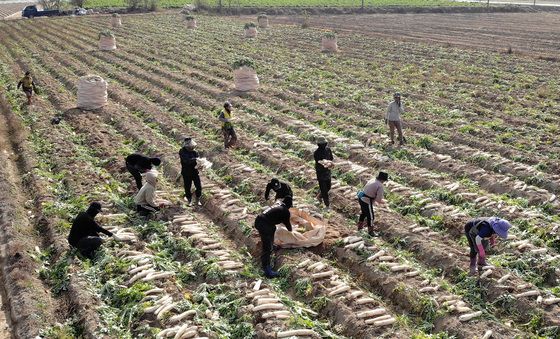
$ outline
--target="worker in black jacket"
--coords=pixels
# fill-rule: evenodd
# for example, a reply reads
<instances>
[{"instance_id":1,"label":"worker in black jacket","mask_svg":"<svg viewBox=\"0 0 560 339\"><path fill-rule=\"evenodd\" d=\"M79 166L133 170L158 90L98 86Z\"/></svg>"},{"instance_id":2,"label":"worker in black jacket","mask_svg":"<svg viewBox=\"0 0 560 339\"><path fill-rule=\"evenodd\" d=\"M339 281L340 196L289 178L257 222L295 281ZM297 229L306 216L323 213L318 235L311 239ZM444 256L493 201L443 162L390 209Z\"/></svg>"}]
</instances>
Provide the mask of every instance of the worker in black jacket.
<instances>
[{"instance_id":1,"label":"worker in black jacket","mask_svg":"<svg viewBox=\"0 0 560 339\"><path fill-rule=\"evenodd\" d=\"M287 197L290 197L290 204L287 208L292 208L291 202L293 198L293 194L291 189L288 184L277 179L273 178L267 185L265 191L265 200L269 200L270 190L274 191L276 195L274 200L283 199Z\"/></svg>"},{"instance_id":2,"label":"worker in black jacket","mask_svg":"<svg viewBox=\"0 0 560 339\"><path fill-rule=\"evenodd\" d=\"M320 192L317 196L318 199L323 201L327 209L329 208L329 192L331 188L331 177L330 162L324 162L327 161L333 161L333 155L331 149L327 146L328 144L326 138L320 136L317 140L318 149L314 153L315 166L316 174L319 185Z\"/></svg>"},{"instance_id":3,"label":"worker in black jacket","mask_svg":"<svg viewBox=\"0 0 560 339\"><path fill-rule=\"evenodd\" d=\"M79 250L81 254L88 258L93 259L95 251L100 247L103 241L99 236L99 232L103 233L110 237L112 236L115 240L119 240L116 235L98 225L94 218L101 210L101 204L97 202L93 202L85 212L80 212L74 220L68 237L69 244Z\"/></svg>"},{"instance_id":4,"label":"worker in black jacket","mask_svg":"<svg viewBox=\"0 0 560 339\"><path fill-rule=\"evenodd\" d=\"M135 153L127 156L125 160L127 170L131 173L135 180L138 190L140 190L142 186L142 179L141 174L146 172L152 169L152 166L158 166L161 164L161 160L158 158L150 158L140 154Z\"/></svg>"},{"instance_id":5,"label":"worker in black jacket","mask_svg":"<svg viewBox=\"0 0 560 339\"><path fill-rule=\"evenodd\" d=\"M179 153L181 162L181 174L183 178L185 194L185 197L188 202L189 206L191 205L192 195L191 189L193 182L195 187L195 199L194 203L197 207L201 205L200 200L202 193L202 189L201 182L197 165L198 152L194 150L196 146L196 142L190 137L186 137L184 140L183 145Z\"/></svg>"},{"instance_id":6,"label":"worker in black jacket","mask_svg":"<svg viewBox=\"0 0 560 339\"><path fill-rule=\"evenodd\" d=\"M255 218L255 228L258 230L261 240L262 247L261 262L264 273L267 277L272 278L276 277L278 273L272 270L271 263L271 256L277 224L283 223L290 232L292 231L292 226L290 222L290 213L289 208L292 204L292 197L286 197L269 208Z\"/></svg>"}]
</instances>

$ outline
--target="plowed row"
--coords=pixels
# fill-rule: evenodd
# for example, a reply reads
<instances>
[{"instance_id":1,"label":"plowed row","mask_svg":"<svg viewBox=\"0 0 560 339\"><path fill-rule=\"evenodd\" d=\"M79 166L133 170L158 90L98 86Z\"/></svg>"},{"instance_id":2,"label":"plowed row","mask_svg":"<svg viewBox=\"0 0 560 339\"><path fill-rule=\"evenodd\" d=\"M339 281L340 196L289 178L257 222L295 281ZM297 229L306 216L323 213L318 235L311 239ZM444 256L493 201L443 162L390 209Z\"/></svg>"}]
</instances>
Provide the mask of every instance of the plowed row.
<instances>
[{"instance_id":1,"label":"plowed row","mask_svg":"<svg viewBox=\"0 0 560 339\"><path fill-rule=\"evenodd\" d=\"M47 241L28 240L38 248L29 254L29 270L41 272L41 281L31 275L28 281L46 286L44 326L38 326L34 319L14 319L15 326L54 337L60 330L95 337L175 336L181 330L199 337L274 337L288 330L311 330L310 337L396 338L423 337L437 333L466 339L492 329L494 338L558 336L560 307L538 302L558 295L560 248L558 211L559 165L554 137L557 103L556 83L544 75L557 72L545 61L474 51L430 47L419 43L404 43L355 34L339 34L339 43L347 45L337 56L319 53L320 31L278 25L260 33L255 40L242 39L242 21L223 18L200 17L197 31L187 31L178 14L124 16L124 26L116 31L118 50L109 53L97 52L97 33L107 27L110 18L61 18L0 24L0 36L6 47L0 52L2 84L14 83L23 70L31 68L42 92L35 106L21 107L21 96L12 88L5 93L5 115L29 134L25 140L10 147L20 150L12 162L32 161L26 181L12 180L31 202L25 206L31 225L47 232ZM260 282L258 263L247 254L259 254L258 237L251 224L265 204L262 197L266 182L275 175L287 180L294 189L295 205L329 221L326 243L310 251L278 251L275 258L283 276L276 281ZM133 244L108 243L93 265L80 262L64 243L71 217L94 198L107 206L102 223L135 235ZM164 162L161 195L175 204L148 224L131 212L133 187L122 168L122 156L136 150L160 155ZM497 214L514 221L513 240L499 243L490 258L493 273L479 280L467 276L468 252L460 230L469 218L482 214ZM174 182L179 170L177 155L183 135L193 136L214 167L203 174L203 208L194 211L182 204L180 187ZM379 169L389 170L392 180L387 184L389 206L377 212L380 236L375 238L355 231L355 192ZM332 192L333 210L326 212L317 205L312 155L317 134L329 138L337 159ZM402 90L411 113L405 115L409 144L400 149L389 147L381 118L391 91ZM84 74L98 74L109 81L109 104L98 112L76 111L76 81ZM255 58L262 84L258 92L239 96L233 91L230 64L238 55ZM239 148L223 152L215 110L226 97L234 102ZM260 309L261 299L273 303L282 316L275 317ZM511 92L518 100L493 102L485 99ZM536 118L510 112L529 108L540 112ZM29 311L38 306L23 298L18 308ZM481 316L462 322L459 316L481 310ZM397 321L387 326L379 325L379 316ZM63 117L61 125L49 125L54 114ZM457 91L443 92L445 83L452 84ZM545 85L547 89L536 98L530 95ZM495 139L472 137L491 132ZM483 91L487 82L502 84ZM516 142L504 142L503 133ZM527 291L536 291L534 296L522 296Z\"/></svg>"}]
</instances>

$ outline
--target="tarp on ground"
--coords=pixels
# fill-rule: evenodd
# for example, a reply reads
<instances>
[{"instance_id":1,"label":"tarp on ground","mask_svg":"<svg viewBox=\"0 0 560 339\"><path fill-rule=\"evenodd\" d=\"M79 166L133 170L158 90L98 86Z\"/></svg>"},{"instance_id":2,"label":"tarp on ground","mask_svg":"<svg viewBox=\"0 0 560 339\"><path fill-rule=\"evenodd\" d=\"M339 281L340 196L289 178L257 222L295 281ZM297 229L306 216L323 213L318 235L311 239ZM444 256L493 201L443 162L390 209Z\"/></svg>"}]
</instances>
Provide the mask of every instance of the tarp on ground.
<instances>
[{"instance_id":1,"label":"tarp on ground","mask_svg":"<svg viewBox=\"0 0 560 339\"><path fill-rule=\"evenodd\" d=\"M306 212L292 207L290 210L291 215L290 220L293 228L293 232L289 232L283 224L277 225L277 230L275 234L275 245L285 248L290 248L313 247L322 243L325 237L327 225L323 221L313 217Z\"/></svg>"}]
</instances>

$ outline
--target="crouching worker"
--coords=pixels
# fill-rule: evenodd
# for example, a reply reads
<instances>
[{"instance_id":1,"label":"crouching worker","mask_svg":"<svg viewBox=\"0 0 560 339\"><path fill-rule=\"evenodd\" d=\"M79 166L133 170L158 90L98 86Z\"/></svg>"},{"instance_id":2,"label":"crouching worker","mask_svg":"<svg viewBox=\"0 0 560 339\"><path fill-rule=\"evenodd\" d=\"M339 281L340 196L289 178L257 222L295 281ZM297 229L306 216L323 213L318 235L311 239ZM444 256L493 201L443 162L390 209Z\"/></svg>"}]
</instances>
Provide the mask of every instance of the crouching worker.
<instances>
[{"instance_id":1,"label":"crouching worker","mask_svg":"<svg viewBox=\"0 0 560 339\"><path fill-rule=\"evenodd\" d=\"M137 211L140 215L145 216L149 215L154 212L156 212L162 207L169 204L169 202L164 200L156 199L156 195L155 195L157 183L157 171L151 170L144 174L145 179L145 183L137 194L134 199L136 206Z\"/></svg>"},{"instance_id":2,"label":"crouching worker","mask_svg":"<svg viewBox=\"0 0 560 339\"><path fill-rule=\"evenodd\" d=\"M511 228L511 224L506 220L496 217L482 217L480 218L473 219L466 223L465 228L465 234L467 238L470 249L470 274L475 276L477 263L480 269L481 268L486 265L486 250L488 249L488 245L493 246L495 245L496 235L503 239L507 239L509 229ZM477 254L478 256L478 262L477 261Z\"/></svg>"},{"instance_id":3,"label":"crouching worker","mask_svg":"<svg viewBox=\"0 0 560 339\"><path fill-rule=\"evenodd\" d=\"M118 241L121 240L115 235L98 225L94 219L101 210L101 204L97 202L93 202L85 212L80 212L74 220L68 237L69 244L73 247L78 249L82 255L88 258L93 259L96 250L100 247L104 240L99 236L99 232L106 234L108 236L113 238Z\"/></svg>"},{"instance_id":4,"label":"crouching worker","mask_svg":"<svg viewBox=\"0 0 560 339\"><path fill-rule=\"evenodd\" d=\"M261 239L262 248L261 261L265 276L272 278L278 276L278 273L272 270L271 263L271 257L276 229L277 224L283 223L290 232L292 231L292 226L290 222L290 212L289 210L292 206L292 197L286 197L272 206L266 209L263 213L259 214L255 220L255 227L258 231Z\"/></svg>"}]
</instances>

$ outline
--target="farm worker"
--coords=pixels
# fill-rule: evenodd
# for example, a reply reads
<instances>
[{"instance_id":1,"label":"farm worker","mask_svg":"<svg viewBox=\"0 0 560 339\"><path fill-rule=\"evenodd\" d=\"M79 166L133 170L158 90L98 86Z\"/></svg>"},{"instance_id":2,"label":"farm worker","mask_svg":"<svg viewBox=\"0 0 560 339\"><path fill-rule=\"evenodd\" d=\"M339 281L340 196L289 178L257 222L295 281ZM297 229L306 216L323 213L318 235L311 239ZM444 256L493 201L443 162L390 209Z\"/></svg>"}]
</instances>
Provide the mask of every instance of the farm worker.
<instances>
[{"instance_id":1,"label":"farm worker","mask_svg":"<svg viewBox=\"0 0 560 339\"><path fill-rule=\"evenodd\" d=\"M228 101L223 104L224 108L219 115L219 119L222 123L222 131L224 139L224 146L226 149L236 144L237 138L235 131L231 122L232 116L232 104Z\"/></svg>"},{"instance_id":2,"label":"farm worker","mask_svg":"<svg viewBox=\"0 0 560 339\"><path fill-rule=\"evenodd\" d=\"M85 212L80 212L74 220L68 237L68 241L71 246L78 249L82 255L88 258L93 259L95 251L100 247L103 241L99 236L99 232L103 233L110 237L112 236L116 241L120 240L117 235L115 235L109 231L98 225L94 219L99 212L101 212L102 207L99 202L92 202Z\"/></svg>"},{"instance_id":3,"label":"farm worker","mask_svg":"<svg viewBox=\"0 0 560 339\"><path fill-rule=\"evenodd\" d=\"M380 171L377 177L367 182L363 189L358 194L358 199L361 210L361 213L359 217L359 221L357 226L359 230L363 229L364 225L367 224L369 234L373 236L373 228L374 214L373 203L382 204L384 192L383 183L389 179L388 174Z\"/></svg>"},{"instance_id":4,"label":"farm worker","mask_svg":"<svg viewBox=\"0 0 560 339\"><path fill-rule=\"evenodd\" d=\"M37 90L34 82L29 71L26 71L24 77L18 82L17 89L21 87L26 96L28 101L27 104L30 105L32 104L32 98L33 92L37 93Z\"/></svg>"},{"instance_id":5,"label":"farm worker","mask_svg":"<svg viewBox=\"0 0 560 339\"><path fill-rule=\"evenodd\" d=\"M278 179L274 178L270 180L265 189L265 200L269 201L268 200L270 195L271 190L275 192L275 200L284 199L284 198L289 197L293 199L293 195L292 191L290 187L286 182L280 181Z\"/></svg>"},{"instance_id":6,"label":"farm worker","mask_svg":"<svg viewBox=\"0 0 560 339\"><path fill-rule=\"evenodd\" d=\"M181 174L183 178L185 196L189 206L191 205L192 195L191 189L193 182L195 187L195 198L194 205L201 206L200 199L202 193L202 187L198 169L196 168L198 155L198 152L194 150L196 146L196 142L190 137L186 137L184 140L183 145L179 152L181 163Z\"/></svg>"},{"instance_id":7,"label":"farm worker","mask_svg":"<svg viewBox=\"0 0 560 339\"><path fill-rule=\"evenodd\" d=\"M156 202L155 192L156 190L158 172L154 170L151 170L144 173L145 183L137 194L134 198L134 203L135 201L137 211L140 215L147 216L153 212L157 212L163 205Z\"/></svg>"},{"instance_id":8,"label":"farm worker","mask_svg":"<svg viewBox=\"0 0 560 339\"><path fill-rule=\"evenodd\" d=\"M403 145L405 140L402 131L402 127L401 114L404 113L404 107L401 100L401 96L398 92L393 95L394 100L390 103L388 107L387 112L385 119L385 124L388 124L390 131L391 144L394 144L394 130L397 129L398 133L399 140L399 144Z\"/></svg>"},{"instance_id":9,"label":"farm worker","mask_svg":"<svg viewBox=\"0 0 560 339\"><path fill-rule=\"evenodd\" d=\"M327 147L328 143L325 137L320 137L316 140L318 147L314 154L315 166L316 174L319 185L320 192L317 196L318 199L323 201L327 209L329 208L329 191L331 188L331 172L330 167L327 167L318 161L324 160L333 161L333 155L331 150L328 146Z\"/></svg>"},{"instance_id":10,"label":"farm worker","mask_svg":"<svg viewBox=\"0 0 560 339\"><path fill-rule=\"evenodd\" d=\"M272 270L271 263L271 256L277 224L283 223L290 232L292 231L292 226L290 222L290 213L289 209L292 204L292 197L287 197L276 202L273 206L269 207L262 213L256 217L254 226L258 230L261 240L262 247L261 262L265 276L272 278L276 277L278 273Z\"/></svg>"},{"instance_id":11,"label":"farm worker","mask_svg":"<svg viewBox=\"0 0 560 339\"><path fill-rule=\"evenodd\" d=\"M465 226L465 234L467 238L470 249L470 274L472 275L476 274L477 256L478 254L478 266L481 267L486 266L486 250L489 244L494 247L495 243L496 235L506 240L508 236L508 231L511 227L511 224L506 220L496 217L481 217L468 221Z\"/></svg>"},{"instance_id":12,"label":"farm worker","mask_svg":"<svg viewBox=\"0 0 560 339\"><path fill-rule=\"evenodd\" d=\"M126 167L130 174L134 177L138 191L142 186L142 179L141 174L146 172L152 169L152 166L158 166L161 164L161 160L158 158L150 158L140 154L136 153L127 156L125 160Z\"/></svg>"}]
</instances>

